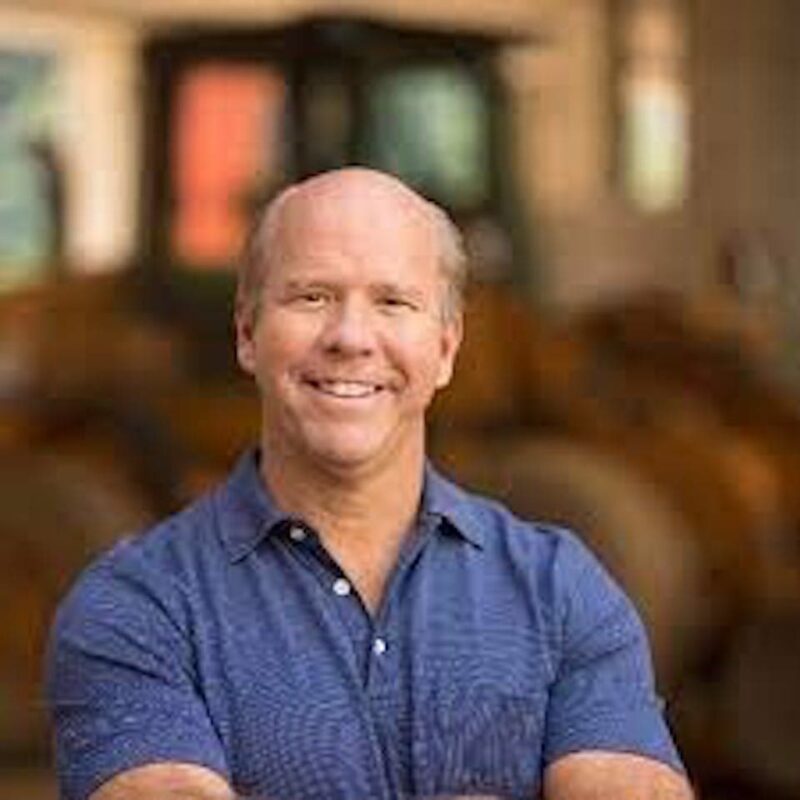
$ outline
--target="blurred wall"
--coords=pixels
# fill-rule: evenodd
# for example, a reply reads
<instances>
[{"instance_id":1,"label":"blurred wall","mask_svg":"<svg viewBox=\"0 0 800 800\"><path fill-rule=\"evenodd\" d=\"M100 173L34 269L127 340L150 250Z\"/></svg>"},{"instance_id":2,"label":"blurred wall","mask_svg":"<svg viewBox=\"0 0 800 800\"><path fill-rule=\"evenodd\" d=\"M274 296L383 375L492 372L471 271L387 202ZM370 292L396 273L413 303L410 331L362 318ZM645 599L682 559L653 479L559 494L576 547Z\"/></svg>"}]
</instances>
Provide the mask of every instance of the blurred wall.
<instances>
[{"instance_id":1,"label":"blurred wall","mask_svg":"<svg viewBox=\"0 0 800 800\"><path fill-rule=\"evenodd\" d=\"M503 63L514 101L514 139L519 175L544 269L539 291L550 304L568 309L653 285L693 290L712 282L720 250L733 234L765 235L786 265L793 286L800 236L793 219L800 189L800 158L797 153L798 36L800 9L793 0L696 0L685 4L689 51L687 79L690 107L690 178L686 202L671 210L647 213L633 205L620 187L617 171L619 128L611 0L438 0L337 0L231 0L222 7L214 0L165 3L154 0L40 0L34 5L24 0L8 0L0 10L0 47L13 47L33 43L55 48L64 59L63 143L68 195L67 255L83 268L100 269L125 262L133 251L139 174L138 46L149 30L188 19L246 24L314 10L350 10L440 25L492 26L536 34L536 42L511 49ZM657 5L670 0L643 0Z\"/></svg>"},{"instance_id":2,"label":"blurred wall","mask_svg":"<svg viewBox=\"0 0 800 800\"><path fill-rule=\"evenodd\" d=\"M537 212L541 246L547 268L546 290L556 307L573 308L607 300L640 289L665 286L682 289L695 271L691 217L691 187L684 203L672 209L649 213L637 208L625 194L619 178L620 117L614 45L618 37L610 11L612 4L603 0L571 0L567 3L550 2L546 15L544 46L527 56L527 89L521 102L521 128L526 132L527 146L522 149L525 178Z\"/></svg>"},{"instance_id":3,"label":"blurred wall","mask_svg":"<svg viewBox=\"0 0 800 800\"><path fill-rule=\"evenodd\" d=\"M712 254L720 232L740 227L765 227L796 253L800 244L800 229L796 223L796 210L800 196L800 5L792 0L740 0L733 4L716 0L701 0L696 3L695 20L697 53L694 92L697 119L696 136L695 188L700 236L705 253ZM732 4L736 13L726 13Z\"/></svg>"},{"instance_id":4,"label":"blurred wall","mask_svg":"<svg viewBox=\"0 0 800 800\"><path fill-rule=\"evenodd\" d=\"M701 291L717 281L720 261L729 250L756 269L772 268L785 283L768 301L784 305L776 310L787 326L796 318L800 279L800 229L795 220L800 193L800 6L792 0L697 0L685 4L689 48L687 82L690 111L690 172L686 203L670 212L642 213L624 196L614 171L619 131L615 117L614 79L609 4L600 0L574 0L551 4L546 15L546 45L527 59L528 88L522 99L522 128L530 139L522 151L529 191L536 199L553 296L559 305L574 306L650 285Z\"/></svg>"},{"instance_id":5,"label":"blurred wall","mask_svg":"<svg viewBox=\"0 0 800 800\"><path fill-rule=\"evenodd\" d=\"M18 8L0 7L0 48L11 50L29 48L53 53L59 62L57 94L62 102L54 112L58 143L57 155L64 168L66 199L66 257L86 270L106 269L126 259L133 251L139 167L136 50L138 43L137 28L132 22L99 15L56 12L57 4L53 4L53 11L31 11Z\"/></svg>"}]
</instances>

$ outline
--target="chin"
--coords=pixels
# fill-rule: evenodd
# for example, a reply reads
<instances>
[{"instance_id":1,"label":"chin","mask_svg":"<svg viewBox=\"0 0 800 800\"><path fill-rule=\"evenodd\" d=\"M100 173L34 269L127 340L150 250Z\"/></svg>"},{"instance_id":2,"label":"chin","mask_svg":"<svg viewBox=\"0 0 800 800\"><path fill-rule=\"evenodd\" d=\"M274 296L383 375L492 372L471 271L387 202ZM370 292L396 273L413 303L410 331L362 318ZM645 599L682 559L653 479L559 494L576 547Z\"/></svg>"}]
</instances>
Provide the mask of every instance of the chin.
<instances>
[{"instance_id":1,"label":"chin","mask_svg":"<svg viewBox=\"0 0 800 800\"><path fill-rule=\"evenodd\" d=\"M307 443L307 451L314 460L338 470L353 470L388 461L392 459L396 449L387 438L378 436L372 437L368 436L338 435L329 433Z\"/></svg>"},{"instance_id":2,"label":"chin","mask_svg":"<svg viewBox=\"0 0 800 800\"><path fill-rule=\"evenodd\" d=\"M350 446L344 447L331 446L329 442L327 446L315 448L310 451L315 461L326 464L338 470L351 470L366 466L380 459L380 449Z\"/></svg>"}]
</instances>

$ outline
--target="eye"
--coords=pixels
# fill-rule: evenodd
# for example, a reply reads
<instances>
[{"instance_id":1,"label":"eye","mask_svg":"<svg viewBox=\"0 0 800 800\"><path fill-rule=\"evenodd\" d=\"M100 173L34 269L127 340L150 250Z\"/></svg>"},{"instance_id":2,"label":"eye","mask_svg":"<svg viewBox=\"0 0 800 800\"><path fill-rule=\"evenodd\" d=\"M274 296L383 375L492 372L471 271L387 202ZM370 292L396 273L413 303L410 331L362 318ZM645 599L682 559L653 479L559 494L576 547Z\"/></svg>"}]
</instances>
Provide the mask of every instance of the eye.
<instances>
[{"instance_id":1,"label":"eye","mask_svg":"<svg viewBox=\"0 0 800 800\"><path fill-rule=\"evenodd\" d=\"M413 311L417 309L417 304L409 298L397 295L386 295L379 298L379 303L380 307L390 312Z\"/></svg>"},{"instance_id":2,"label":"eye","mask_svg":"<svg viewBox=\"0 0 800 800\"><path fill-rule=\"evenodd\" d=\"M307 289L299 290L291 296L291 303L296 306L303 308L310 308L310 309L322 307L328 301L328 294L322 290L309 288Z\"/></svg>"}]
</instances>

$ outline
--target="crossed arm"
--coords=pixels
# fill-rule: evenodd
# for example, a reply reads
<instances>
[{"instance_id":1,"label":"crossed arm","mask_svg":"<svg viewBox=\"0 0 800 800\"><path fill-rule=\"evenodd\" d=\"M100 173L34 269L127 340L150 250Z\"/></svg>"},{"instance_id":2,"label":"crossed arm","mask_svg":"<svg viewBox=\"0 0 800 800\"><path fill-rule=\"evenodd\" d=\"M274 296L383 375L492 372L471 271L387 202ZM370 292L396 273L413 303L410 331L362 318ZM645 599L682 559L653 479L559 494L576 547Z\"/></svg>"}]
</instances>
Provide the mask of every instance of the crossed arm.
<instances>
[{"instance_id":1,"label":"crossed arm","mask_svg":"<svg viewBox=\"0 0 800 800\"><path fill-rule=\"evenodd\" d=\"M227 782L220 775L209 769L195 765L171 763L149 764L119 774L105 783L91 795L90 800L172 800L236 800L236 796Z\"/></svg>"},{"instance_id":2,"label":"crossed arm","mask_svg":"<svg viewBox=\"0 0 800 800\"><path fill-rule=\"evenodd\" d=\"M694 794L686 778L668 766L656 761L636 755L591 751L569 755L553 763L545 772L544 781L543 800L693 800Z\"/></svg>"},{"instance_id":3,"label":"crossed arm","mask_svg":"<svg viewBox=\"0 0 800 800\"><path fill-rule=\"evenodd\" d=\"M687 780L668 766L640 756L596 751L572 754L552 764L545 772L543 800L692 800L694 796ZM213 771L199 766L183 764L153 764L128 771L113 778L93 794L90 800L187 800L236 800L236 796L227 782Z\"/></svg>"},{"instance_id":4,"label":"crossed arm","mask_svg":"<svg viewBox=\"0 0 800 800\"><path fill-rule=\"evenodd\" d=\"M60 729L62 763L69 768L89 756L84 743L93 741L106 756L106 775L121 761L112 757L116 748L107 735L118 722L127 724L127 708L149 709L139 727L148 747L141 752L174 757L174 762L153 763L121 772L94 791L89 800L242 800L223 776L225 756L220 745L205 749L188 747L199 737L215 738L213 727L207 720L191 679L191 650L187 638L163 611L166 602L153 590L159 601L154 603L138 573L124 583L125 593L114 590L114 615L98 614L96 604L109 596L91 584L85 600L66 609L53 645L51 693ZM656 723L659 712L653 693L648 653L642 627L614 586L594 597L573 590L564 602L564 646L556 681L551 687L544 750L550 763L544 773L540 800L693 800L691 788L681 774L657 759L667 749L653 748L650 756L601 750L604 743L613 748L625 745L625 740L595 736L598 719L622 719L637 713L655 742L669 737ZM605 580L592 561L580 573L581 585ZM182 710L184 736L168 736L176 708ZM187 762L199 752L205 762L221 772ZM107 697L119 698L122 686L126 689L125 705L107 703ZM639 749L637 736L630 739L631 750ZM169 740L165 745L160 738L162 731Z\"/></svg>"}]
</instances>

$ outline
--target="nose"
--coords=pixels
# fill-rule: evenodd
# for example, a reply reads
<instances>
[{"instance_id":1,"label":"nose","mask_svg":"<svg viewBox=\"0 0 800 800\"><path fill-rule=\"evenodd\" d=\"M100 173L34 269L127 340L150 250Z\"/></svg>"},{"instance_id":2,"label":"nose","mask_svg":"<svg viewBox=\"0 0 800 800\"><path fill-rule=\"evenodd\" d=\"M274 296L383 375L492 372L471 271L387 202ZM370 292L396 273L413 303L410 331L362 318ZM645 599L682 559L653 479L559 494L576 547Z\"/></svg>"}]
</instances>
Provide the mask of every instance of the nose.
<instances>
[{"instance_id":1,"label":"nose","mask_svg":"<svg viewBox=\"0 0 800 800\"><path fill-rule=\"evenodd\" d=\"M375 321L366 304L361 303L354 299L347 299L339 303L331 310L322 333L321 344L325 352L345 356L368 355L374 351L376 339Z\"/></svg>"}]
</instances>

